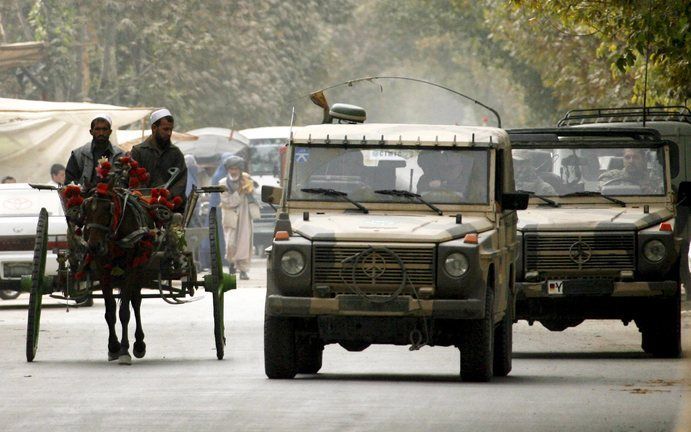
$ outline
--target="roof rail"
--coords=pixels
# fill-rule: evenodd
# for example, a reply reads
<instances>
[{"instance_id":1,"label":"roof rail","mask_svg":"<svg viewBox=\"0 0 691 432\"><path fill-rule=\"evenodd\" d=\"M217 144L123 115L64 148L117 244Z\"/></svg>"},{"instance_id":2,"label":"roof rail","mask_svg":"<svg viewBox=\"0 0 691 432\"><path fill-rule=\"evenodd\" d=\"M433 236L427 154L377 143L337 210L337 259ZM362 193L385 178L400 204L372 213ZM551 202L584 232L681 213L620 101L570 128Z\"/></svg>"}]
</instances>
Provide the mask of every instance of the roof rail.
<instances>
[{"instance_id":1,"label":"roof rail","mask_svg":"<svg viewBox=\"0 0 691 432\"><path fill-rule=\"evenodd\" d=\"M649 107L632 107L610 108L577 109L568 111L563 118L559 120L557 127L587 124L602 123L612 123L631 122L640 123L644 121L671 121L691 123L691 111L686 106L671 106Z\"/></svg>"}]
</instances>

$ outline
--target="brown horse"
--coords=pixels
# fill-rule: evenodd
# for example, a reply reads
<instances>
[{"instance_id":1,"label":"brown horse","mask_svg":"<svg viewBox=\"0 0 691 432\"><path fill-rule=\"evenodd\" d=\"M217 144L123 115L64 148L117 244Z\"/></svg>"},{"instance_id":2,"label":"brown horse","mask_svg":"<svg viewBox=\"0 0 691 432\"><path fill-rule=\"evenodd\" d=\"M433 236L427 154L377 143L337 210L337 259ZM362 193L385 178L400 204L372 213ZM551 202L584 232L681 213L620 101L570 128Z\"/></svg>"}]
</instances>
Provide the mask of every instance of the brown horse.
<instances>
[{"instance_id":1,"label":"brown horse","mask_svg":"<svg viewBox=\"0 0 691 432\"><path fill-rule=\"evenodd\" d=\"M153 236L154 222L149 215L148 209L127 189L116 186L119 180L119 176L111 174L108 183L100 183L81 204L82 237L86 245L86 253L76 277L80 279L88 275L93 280L97 280L105 301L105 318L109 328L108 349L108 361L118 359L119 364L131 365L129 350L128 326L130 318L130 303L134 312L136 324L133 353L136 358L143 358L146 351L140 313L142 297L141 293L143 272L149 260L157 239ZM122 338L118 340L115 329L116 321L116 305L113 289L116 285L120 290L120 300L119 317L122 328Z\"/></svg>"}]
</instances>

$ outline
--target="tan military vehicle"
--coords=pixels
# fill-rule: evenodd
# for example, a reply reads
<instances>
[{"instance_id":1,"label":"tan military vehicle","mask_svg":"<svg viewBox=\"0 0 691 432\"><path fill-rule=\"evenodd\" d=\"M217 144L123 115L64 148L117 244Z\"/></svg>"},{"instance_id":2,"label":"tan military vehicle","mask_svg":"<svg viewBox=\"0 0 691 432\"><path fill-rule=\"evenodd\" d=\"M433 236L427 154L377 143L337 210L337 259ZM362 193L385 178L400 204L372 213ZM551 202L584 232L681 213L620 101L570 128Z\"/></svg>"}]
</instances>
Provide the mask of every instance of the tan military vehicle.
<instances>
[{"instance_id":1,"label":"tan military vehicle","mask_svg":"<svg viewBox=\"0 0 691 432\"><path fill-rule=\"evenodd\" d=\"M541 322L548 330L559 331L579 324L586 319L617 319L627 324L633 320L642 333L642 350L657 356L678 356L680 352L680 289L679 274L681 238L675 225L676 206L689 206L686 198L677 201L671 186L671 178L678 168L670 163L670 154L677 151L673 142L662 140L657 130L641 128L560 128L509 131L513 146L516 189L531 193L529 208L520 212L518 225L521 253L517 268L517 319ZM686 183L680 183L680 196L687 193Z\"/></svg>"},{"instance_id":2,"label":"tan military vehicle","mask_svg":"<svg viewBox=\"0 0 691 432\"><path fill-rule=\"evenodd\" d=\"M269 251L264 335L265 371L268 378L291 378L300 373L316 374L321 368L324 345L337 343L349 351L362 351L372 344L409 345L412 350L427 346L458 346L461 352L460 373L462 380L481 381L510 372L514 295L513 288L516 234L516 208L527 205L527 195L514 193L510 144L506 132L498 128L403 124L326 124L294 128L288 145L287 172L283 189L265 186L262 191L264 201L280 205L274 241Z\"/></svg>"}]
</instances>

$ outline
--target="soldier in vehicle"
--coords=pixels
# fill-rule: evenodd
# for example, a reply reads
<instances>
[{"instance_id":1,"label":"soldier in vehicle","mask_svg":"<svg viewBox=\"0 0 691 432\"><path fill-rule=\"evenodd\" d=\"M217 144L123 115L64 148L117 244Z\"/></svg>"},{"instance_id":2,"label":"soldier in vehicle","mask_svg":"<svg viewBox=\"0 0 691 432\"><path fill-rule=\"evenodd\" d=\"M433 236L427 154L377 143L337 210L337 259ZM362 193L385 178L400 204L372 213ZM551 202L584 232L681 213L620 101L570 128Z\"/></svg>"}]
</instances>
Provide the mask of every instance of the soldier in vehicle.
<instances>
[{"instance_id":1,"label":"soldier in vehicle","mask_svg":"<svg viewBox=\"0 0 691 432\"><path fill-rule=\"evenodd\" d=\"M171 143L171 138L174 126L174 119L170 111L164 108L153 112L150 117L150 125L152 133L145 141L133 147L131 153L131 157L138 162L140 166L146 169L150 175L149 183L142 187L155 187L165 184L170 179L169 168L176 167L180 170L178 176L168 188L171 197L180 197L183 203L173 210L182 212L186 199L185 193L187 181L187 169L183 154L179 148Z\"/></svg>"},{"instance_id":2,"label":"soldier in vehicle","mask_svg":"<svg viewBox=\"0 0 691 432\"><path fill-rule=\"evenodd\" d=\"M516 190L529 191L539 195L557 195L556 191L553 186L543 180L538 176L536 167L532 165L529 151L525 150L514 150L512 154L514 169L515 186Z\"/></svg>"},{"instance_id":3,"label":"soldier in vehicle","mask_svg":"<svg viewBox=\"0 0 691 432\"><path fill-rule=\"evenodd\" d=\"M96 184L97 178L95 169L100 159L106 157L111 163L117 158L124 155L124 151L118 147L111 144L109 138L112 132L112 120L108 114L99 114L91 121L90 130L92 141L72 151L65 170L65 175L64 184L76 183L88 188Z\"/></svg>"},{"instance_id":4,"label":"soldier in vehicle","mask_svg":"<svg viewBox=\"0 0 691 432\"><path fill-rule=\"evenodd\" d=\"M421 153L418 159L418 163L423 170L423 174L418 181L417 193L422 193L443 190L462 193L468 184L468 172L466 172L463 162L459 160L452 152L445 151L433 152L430 151Z\"/></svg>"},{"instance_id":5,"label":"soldier in vehicle","mask_svg":"<svg viewBox=\"0 0 691 432\"><path fill-rule=\"evenodd\" d=\"M651 176L647 167L646 156L644 149L628 148L623 151L623 169L613 169L601 174L599 178L600 188L610 185L625 184L631 184L641 186L641 193L660 193L661 180L656 182Z\"/></svg>"}]
</instances>

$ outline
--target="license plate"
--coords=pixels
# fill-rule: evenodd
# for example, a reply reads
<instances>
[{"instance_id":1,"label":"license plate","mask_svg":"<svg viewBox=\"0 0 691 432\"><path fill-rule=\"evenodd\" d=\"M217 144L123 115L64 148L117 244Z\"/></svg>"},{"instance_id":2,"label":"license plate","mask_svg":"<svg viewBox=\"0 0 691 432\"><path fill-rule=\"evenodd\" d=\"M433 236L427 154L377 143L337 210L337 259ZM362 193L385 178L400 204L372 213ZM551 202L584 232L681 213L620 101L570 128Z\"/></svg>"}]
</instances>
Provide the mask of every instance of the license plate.
<instances>
[{"instance_id":1,"label":"license plate","mask_svg":"<svg viewBox=\"0 0 691 432\"><path fill-rule=\"evenodd\" d=\"M562 280L548 280L547 283L547 294L550 295L563 295L564 282L566 281Z\"/></svg>"}]
</instances>

